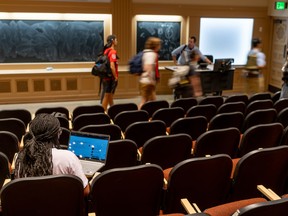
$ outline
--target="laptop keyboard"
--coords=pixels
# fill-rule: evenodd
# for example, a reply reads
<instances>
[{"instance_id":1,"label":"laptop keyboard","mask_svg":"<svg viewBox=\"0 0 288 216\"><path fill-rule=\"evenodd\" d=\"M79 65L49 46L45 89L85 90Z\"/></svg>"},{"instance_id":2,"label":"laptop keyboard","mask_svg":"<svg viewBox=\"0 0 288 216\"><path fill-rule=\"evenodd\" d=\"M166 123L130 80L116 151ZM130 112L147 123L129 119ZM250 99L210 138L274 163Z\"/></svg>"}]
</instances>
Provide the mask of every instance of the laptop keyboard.
<instances>
[{"instance_id":1,"label":"laptop keyboard","mask_svg":"<svg viewBox=\"0 0 288 216\"><path fill-rule=\"evenodd\" d=\"M80 160L83 170L86 176L90 176L92 175L101 168L104 164L100 162L91 161L81 160Z\"/></svg>"}]
</instances>

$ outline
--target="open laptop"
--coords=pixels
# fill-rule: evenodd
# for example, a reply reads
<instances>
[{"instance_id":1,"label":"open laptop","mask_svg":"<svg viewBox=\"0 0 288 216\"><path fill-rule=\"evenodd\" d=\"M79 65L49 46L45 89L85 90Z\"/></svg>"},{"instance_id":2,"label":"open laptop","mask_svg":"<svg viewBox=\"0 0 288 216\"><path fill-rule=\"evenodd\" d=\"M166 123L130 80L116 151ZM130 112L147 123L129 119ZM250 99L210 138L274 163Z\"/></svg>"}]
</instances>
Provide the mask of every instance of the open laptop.
<instances>
[{"instance_id":1,"label":"open laptop","mask_svg":"<svg viewBox=\"0 0 288 216\"><path fill-rule=\"evenodd\" d=\"M109 144L110 136L102 134L90 133L78 131L71 131L70 136L68 149L76 155L79 159L82 165L84 173L87 177L91 177L96 172L105 164Z\"/></svg>"}]
</instances>

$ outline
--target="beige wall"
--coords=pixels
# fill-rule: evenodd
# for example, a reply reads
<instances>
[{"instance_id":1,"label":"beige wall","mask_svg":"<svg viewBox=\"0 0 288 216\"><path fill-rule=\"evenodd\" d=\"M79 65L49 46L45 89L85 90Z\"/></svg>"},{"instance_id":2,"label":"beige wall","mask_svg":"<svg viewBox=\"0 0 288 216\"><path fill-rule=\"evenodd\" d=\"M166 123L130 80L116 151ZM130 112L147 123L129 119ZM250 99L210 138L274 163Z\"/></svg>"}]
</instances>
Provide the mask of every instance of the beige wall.
<instances>
[{"instance_id":1,"label":"beige wall","mask_svg":"<svg viewBox=\"0 0 288 216\"><path fill-rule=\"evenodd\" d=\"M252 0L233 1L223 0L219 1L209 0L202 0L200 6L198 0L183 0L173 1L165 0L151 1L145 0L146 4L141 0L112 0L107 3L99 3L91 1L73 1L75 2L43 0L39 1L12 0L0 0L0 12L34 12L67 13L91 13L112 14L112 33L117 35L119 42L117 49L120 59L120 66L125 66L132 55L136 53L135 46L135 31L133 30L134 20L134 16L139 14L150 15L177 15L182 17L183 23L188 28L184 28L182 34L182 43L186 42L189 35L194 35L199 38L200 26L200 17L234 17L254 18L254 27L253 36L262 38L263 44L263 50L269 60L270 58L273 23L273 19L268 16L268 0ZM127 71L124 70L119 73L122 77L121 83L116 97L128 96L126 91L129 91L129 95L137 95L138 91L137 80L128 75ZM0 70L9 69L33 69L46 68L48 64L0 64ZM86 63L48 63L55 68L89 68L94 62ZM166 87L164 80L160 88L161 93L171 93L171 90ZM89 94L84 93L86 99L92 96L92 92L96 89L91 89ZM29 78L25 77L28 84L32 82L33 74ZM11 80L11 87L16 86L17 80ZM268 61L268 69L264 72L266 77L269 77L268 71L270 63ZM168 65L173 62L161 62L160 66ZM12 92L20 100L21 98L17 92ZM78 88L77 92L80 94L82 90ZM76 74L74 78L78 79L79 75ZM89 80L90 84L96 82ZM18 78L11 75L12 79ZM31 96L31 91L30 93L26 95ZM165 83L167 78L165 74ZM78 80L79 84L83 82ZM66 83L65 80L60 82ZM4 76L0 76L1 80ZM61 94L61 90L57 95Z\"/></svg>"}]
</instances>

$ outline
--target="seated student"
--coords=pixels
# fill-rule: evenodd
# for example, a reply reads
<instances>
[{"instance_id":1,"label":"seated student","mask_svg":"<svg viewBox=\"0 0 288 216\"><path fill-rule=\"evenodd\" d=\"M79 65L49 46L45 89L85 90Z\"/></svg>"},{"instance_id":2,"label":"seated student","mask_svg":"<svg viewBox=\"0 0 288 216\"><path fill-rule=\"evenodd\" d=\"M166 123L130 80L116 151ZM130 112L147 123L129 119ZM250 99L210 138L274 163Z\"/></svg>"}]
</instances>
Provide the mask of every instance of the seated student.
<instances>
[{"instance_id":1,"label":"seated student","mask_svg":"<svg viewBox=\"0 0 288 216\"><path fill-rule=\"evenodd\" d=\"M50 114L42 113L44 114L39 114L34 118L30 124L29 134L25 136L25 142L22 150L20 151L16 160L15 169L15 178L33 177L40 176L63 174L71 174L79 177L83 181L84 195L88 195L90 190L88 180L85 175L79 160L76 155L69 151L65 150L57 149L59 145L59 141L58 140L61 133L60 123L57 118Z\"/></svg>"},{"instance_id":2,"label":"seated student","mask_svg":"<svg viewBox=\"0 0 288 216\"><path fill-rule=\"evenodd\" d=\"M174 90L174 93L175 99L182 98L195 97L202 96L202 91L201 82L199 74L195 72L195 66L200 58L200 56L196 50L194 50L193 52L192 50L190 57L191 61L187 67L185 75L180 77L180 81L179 82L176 86ZM173 72L176 73L173 75L177 74L177 71Z\"/></svg>"}]
</instances>

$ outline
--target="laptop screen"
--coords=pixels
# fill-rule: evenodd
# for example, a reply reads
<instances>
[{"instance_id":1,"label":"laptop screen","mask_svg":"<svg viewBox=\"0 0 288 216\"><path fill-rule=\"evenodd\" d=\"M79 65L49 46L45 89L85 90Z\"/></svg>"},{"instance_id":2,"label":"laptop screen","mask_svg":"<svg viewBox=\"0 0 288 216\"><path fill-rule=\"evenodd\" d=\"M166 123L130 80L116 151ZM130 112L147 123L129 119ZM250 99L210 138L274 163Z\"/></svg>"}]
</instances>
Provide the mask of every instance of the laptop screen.
<instances>
[{"instance_id":1,"label":"laptop screen","mask_svg":"<svg viewBox=\"0 0 288 216\"><path fill-rule=\"evenodd\" d=\"M90 159L104 161L106 160L107 153L110 136L109 135L90 133L83 132L77 131L71 131L68 150L72 151L79 159Z\"/></svg>"}]
</instances>

